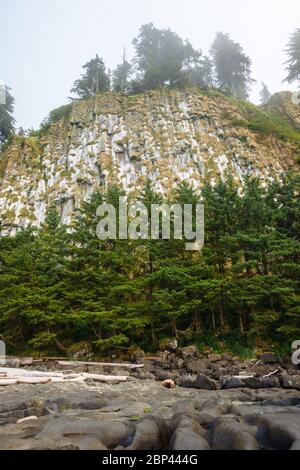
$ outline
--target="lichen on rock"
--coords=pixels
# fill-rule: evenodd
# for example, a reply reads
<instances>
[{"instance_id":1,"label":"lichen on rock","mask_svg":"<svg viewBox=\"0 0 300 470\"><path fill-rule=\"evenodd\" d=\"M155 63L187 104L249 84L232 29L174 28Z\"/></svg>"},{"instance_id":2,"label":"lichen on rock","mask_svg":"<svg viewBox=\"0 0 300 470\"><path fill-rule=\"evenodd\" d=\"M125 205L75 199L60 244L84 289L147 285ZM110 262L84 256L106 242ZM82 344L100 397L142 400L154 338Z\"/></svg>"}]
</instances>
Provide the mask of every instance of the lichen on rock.
<instances>
[{"instance_id":1,"label":"lichen on rock","mask_svg":"<svg viewBox=\"0 0 300 470\"><path fill-rule=\"evenodd\" d=\"M74 210L95 191L110 184L121 184L128 193L135 193L142 189L148 179L152 180L157 191L168 194L182 181L188 181L196 190L200 190L205 181L215 182L219 179L225 180L228 175L232 176L237 185L242 187L245 176L259 176L264 185L279 177L285 172L297 167L295 155L299 150L294 142L282 139L273 133L260 134L247 127L249 109L217 92L202 92L193 88L186 90L156 90L132 97L128 97L115 93L101 93L87 100L75 102L68 117L48 127L39 138L17 136L1 156L0 193L0 212L7 226L25 226L31 223L37 226L43 222L48 207L54 202L60 208L62 221L68 224L72 219ZM278 101L282 115L283 103L275 94L273 108Z\"/></svg>"}]
</instances>

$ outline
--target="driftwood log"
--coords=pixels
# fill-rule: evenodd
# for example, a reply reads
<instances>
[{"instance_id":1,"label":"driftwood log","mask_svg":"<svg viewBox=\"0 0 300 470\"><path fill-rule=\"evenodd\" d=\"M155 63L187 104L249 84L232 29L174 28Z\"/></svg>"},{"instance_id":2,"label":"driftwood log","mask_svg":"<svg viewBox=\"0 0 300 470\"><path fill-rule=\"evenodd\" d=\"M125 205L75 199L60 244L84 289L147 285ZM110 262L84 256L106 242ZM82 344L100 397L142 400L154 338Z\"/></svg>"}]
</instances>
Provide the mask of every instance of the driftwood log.
<instances>
[{"instance_id":1,"label":"driftwood log","mask_svg":"<svg viewBox=\"0 0 300 470\"><path fill-rule=\"evenodd\" d=\"M137 369L142 368L145 366L142 364L136 364L116 363L93 362L73 361L57 361L57 365L58 364L62 366L78 366L82 365L91 366L95 366L106 367L104 366L111 367L115 367L127 369Z\"/></svg>"},{"instance_id":2,"label":"driftwood log","mask_svg":"<svg viewBox=\"0 0 300 470\"><path fill-rule=\"evenodd\" d=\"M44 384L52 382L83 382L86 380L90 380L107 383L117 383L126 381L129 376L121 376L103 375L84 373L71 373L67 371L69 373L59 372L45 372L22 369L14 368L2 368L0 370L0 386L3 386L19 384Z\"/></svg>"}]
</instances>

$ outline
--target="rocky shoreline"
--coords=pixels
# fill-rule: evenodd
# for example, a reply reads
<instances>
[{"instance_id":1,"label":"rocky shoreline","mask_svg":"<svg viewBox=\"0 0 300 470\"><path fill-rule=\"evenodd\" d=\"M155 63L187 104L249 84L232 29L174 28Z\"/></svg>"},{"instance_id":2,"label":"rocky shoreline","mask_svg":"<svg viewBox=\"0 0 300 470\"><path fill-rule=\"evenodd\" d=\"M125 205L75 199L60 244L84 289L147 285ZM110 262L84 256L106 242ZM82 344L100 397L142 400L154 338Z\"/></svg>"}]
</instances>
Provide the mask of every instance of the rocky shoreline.
<instances>
[{"instance_id":1,"label":"rocky shoreline","mask_svg":"<svg viewBox=\"0 0 300 470\"><path fill-rule=\"evenodd\" d=\"M86 373L128 375L128 381L113 384L101 383L91 380L81 383L72 382L37 385L12 385L0 388L0 450L35 450L40 449L73 450L227 450L300 449L300 370L289 362L280 361L271 354L263 355L255 361L241 361L226 355L214 355L200 356L195 347L191 347L162 352L150 358L137 351L134 361L145 364L143 368L102 366L74 363L71 371ZM39 371L67 371L68 366L50 360L39 362ZM16 360L8 365L29 370L37 367L37 362L28 360L21 361Z\"/></svg>"}]
</instances>

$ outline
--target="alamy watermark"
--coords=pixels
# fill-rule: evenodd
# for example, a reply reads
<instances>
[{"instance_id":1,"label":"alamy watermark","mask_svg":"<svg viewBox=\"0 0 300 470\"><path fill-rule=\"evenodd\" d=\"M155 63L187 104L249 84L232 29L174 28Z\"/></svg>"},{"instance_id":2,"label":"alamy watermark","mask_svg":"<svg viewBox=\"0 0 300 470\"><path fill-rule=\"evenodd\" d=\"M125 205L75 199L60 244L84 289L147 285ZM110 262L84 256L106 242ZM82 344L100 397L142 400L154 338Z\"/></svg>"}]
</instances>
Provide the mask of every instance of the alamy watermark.
<instances>
[{"instance_id":1,"label":"alamy watermark","mask_svg":"<svg viewBox=\"0 0 300 470\"><path fill-rule=\"evenodd\" d=\"M292 363L295 365L300 365L300 340L296 340L298 341L294 341L292 345L292 352L293 350L292 357Z\"/></svg>"},{"instance_id":2,"label":"alamy watermark","mask_svg":"<svg viewBox=\"0 0 300 470\"><path fill-rule=\"evenodd\" d=\"M134 240L169 240L172 238L175 240L186 240L185 249L188 251L200 251L204 244L204 204L175 204L171 205L165 204L151 204L150 210L141 202L135 202L129 205L127 196L123 196L119 198L119 205L118 210L111 204L103 204L98 207L96 215L101 219L98 224L96 232L99 240L125 240L129 239Z\"/></svg>"},{"instance_id":3,"label":"alamy watermark","mask_svg":"<svg viewBox=\"0 0 300 470\"><path fill-rule=\"evenodd\" d=\"M0 105L5 105L6 103L6 87L4 82L0 81Z\"/></svg>"}]
</instances>

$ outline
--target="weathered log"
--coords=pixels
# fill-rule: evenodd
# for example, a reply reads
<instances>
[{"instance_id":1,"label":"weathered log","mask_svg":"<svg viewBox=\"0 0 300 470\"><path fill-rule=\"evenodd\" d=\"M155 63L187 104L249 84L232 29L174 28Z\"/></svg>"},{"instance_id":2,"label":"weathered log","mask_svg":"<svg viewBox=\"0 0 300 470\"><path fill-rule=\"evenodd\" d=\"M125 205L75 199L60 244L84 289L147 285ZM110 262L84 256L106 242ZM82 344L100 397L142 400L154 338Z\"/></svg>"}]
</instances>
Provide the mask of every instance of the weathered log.
<instances>
[{"instance_id":1,"label":"weathered log","mask_svg":"<svg viewBox=\"0 0 300 470\"><path fill-rule=\"evenodd\" d=\"M9 368L1 367L0 370L0 374L4 373L7 377L12 376L16 377L18 376L22 376L22 377L26 376L35 377L50 377L48 376L57 377L64 377L64 374L61 372L44 372L31 370L15 368Z\"/></svg>"},{"instance_id":2,"label":"weathered log","mask_svg":"<svg viewBox=\"0 0 300 470\"><path fill-rule=\"evenodd\" d=\"M100 375L96 374L82 373L83 374L79 374L86 379L90 379L95 381L104 382L125 382L128 378L128 376L112 376Z\"/></svg>"},{"instance_id":3,"label":"weathered log","mask_svg":"<svg viewBox=\"0 0 300 470\"><path fill-rule=\"evenodd\" d=\"M267 378L271 377L279 372L278 368L277 370L274 371L268 374L263 376L263 378Z\"/></svg>"},{"instance_id":4,"label":"weathered log","mask_svg":"<svg viewBox=\"0 0 300 470\"><path fill-rule=\"evenodd\" d=\"M33 377L27 376L25 377L18 377L17 382L19 384L34 384L32 385L39 384L45 384L51 382L51 377Z\"/></svg>"},{"instance_id":5,"label":"weathered log","mask_svg":"<svg viewBox=\"0 0 300 470\"><path fill-rule=\"evenodd\" d=\"M17 384L17 380L15 379L1 379L0 382L0 386L4 386L13 385Z\"/></svg>"},{"instance_id":6,"label":"weathered log","mask_svg":"<svg viewBox=\"0 0 300 470\"><path fill-rule=\"evenodd\" d=\"M21 424L25 422L34 420L38 420L38 417L34 415L32 416L31 416L19 419L17 422L17 424Z\"/></svg>"},{"instance_id":7,"label":"weathered log","mask_svg":"<svg viewBox=\"0 0 300 470\"><path fill-rule=\"evenodd\" d=\"M78 373L80 374L72 373L66 374L62 373L34 371L24 369L6 368L1 368L0 385L25 384L45 384L51 382L83 382L88 379L100 382L112 383L123 382L127 380L129 376L120 376L104 375L84 373Z\"/></svg>"},{"instance_id":8,"label":"weathered log","mask_svg":"<svg viewBox=\"0 0 300 470\"><path fill-rule=\"evenodd\" d=\"M68 366L73 365L77 366L81 365L92 366L99 366L103 367L107 366L108 367L115 367L131 369L143 368L145 364L137 364L117 363L111 363L93 362L73 361L57 361L58 364L64 366Z\"/></svg>"}]
</instances>

